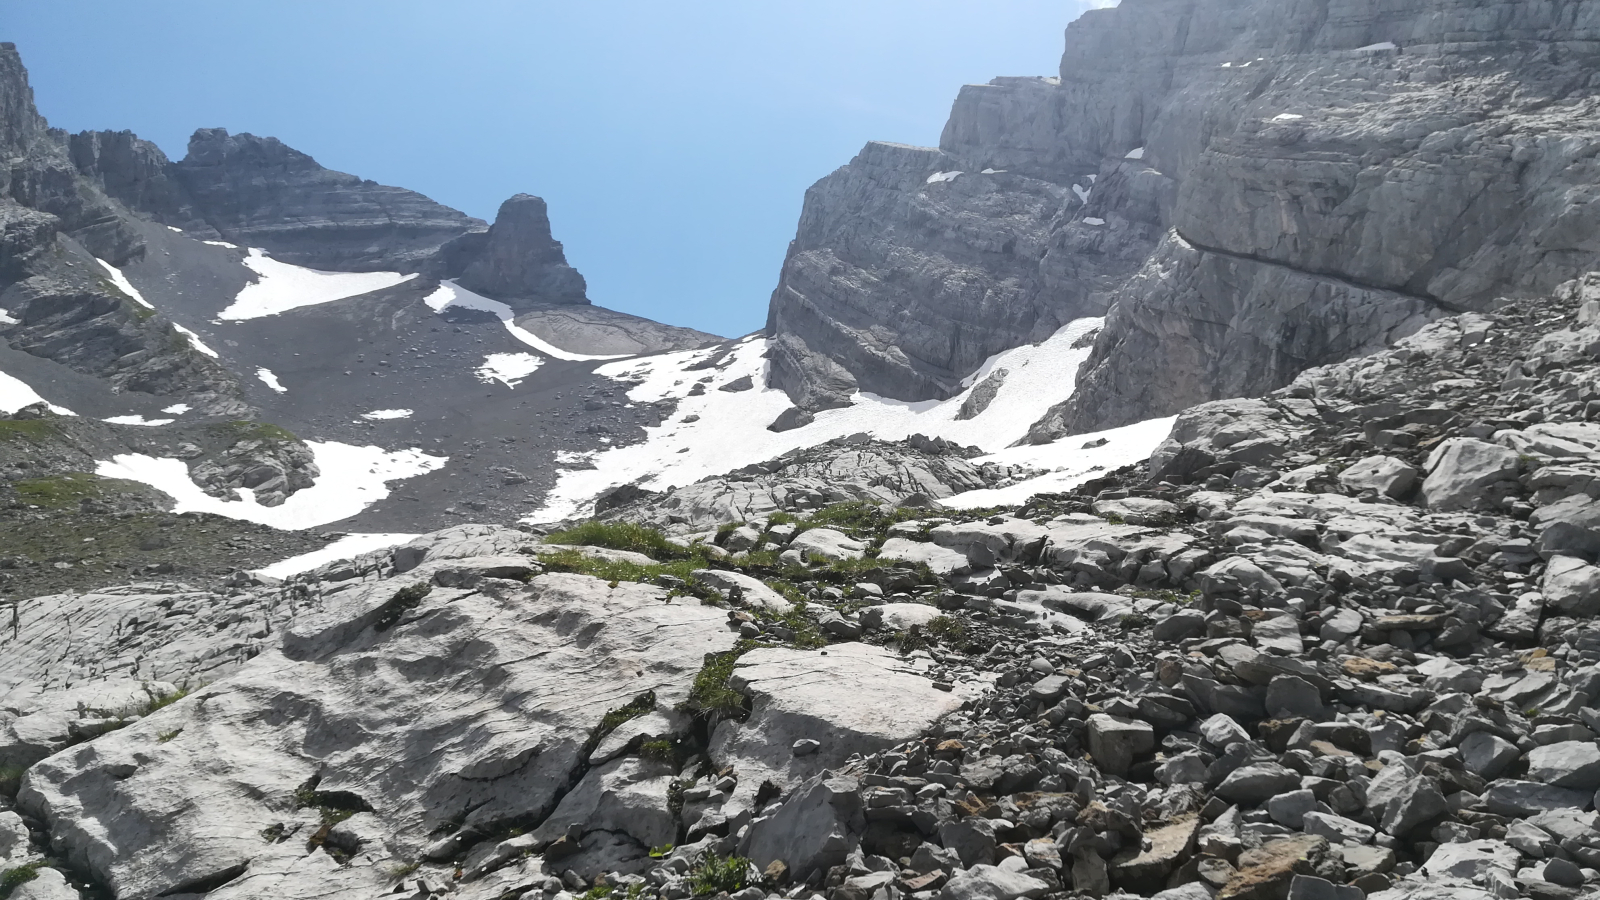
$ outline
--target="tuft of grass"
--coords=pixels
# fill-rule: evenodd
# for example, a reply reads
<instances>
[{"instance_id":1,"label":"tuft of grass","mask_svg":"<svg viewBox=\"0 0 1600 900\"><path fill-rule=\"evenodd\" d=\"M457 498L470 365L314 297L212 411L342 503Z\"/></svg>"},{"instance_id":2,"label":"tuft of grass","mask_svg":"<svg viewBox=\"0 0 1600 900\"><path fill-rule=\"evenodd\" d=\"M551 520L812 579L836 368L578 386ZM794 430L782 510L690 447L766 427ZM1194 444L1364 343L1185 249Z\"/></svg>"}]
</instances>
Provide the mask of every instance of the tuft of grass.
<instances>
[{"instance_id":1,"label":"tuft of grass","mask_svg":"<svg viewBox=\"0 0 1600 900\"><path fill-rule=\"evenodd\" d=\"M424 597L431 592L431 585L425 582L418 582L399 589L379 610L373 626L377 632L384 632L396 625L405 614L419 605Z\"/></svg>"},{"instance_id":2,"label":"tuft of grass","mask_svg":"<svg viewBox=\"0 0 1600 900\"><path fill-rule=\"evenodd\" d=\"M676 763L680 760L677 747L670 739L662 738L642 743L637 754L643 759L672 763Z\"/></svg>"},{"instance_id":3,"label":"tuft of grass","mask_svg":"<svg viewBox=\"0 0 1600 900\"><path fill-rule=\"evenodd\" d=\"M0 766L0 795L15 797L20 788L20 783L28 767L18 765Z\"/></svg>"},{"instance_id":4,"label":"tuft of grass","mask_svg":"<svg viewBox=\"0 0 1600 900\"><path fill-rule=\"evenodd\" d=\"M954 645L962 644L969 636L970 630L966 622L950 616L941 615L933 618L922 628L924 633L943 642Z\"/></svg>"},{"instance_id":5,"label":"tuft of grass","mask_svg":"<svg viewBox=\"0 0 1600 900\"><path fill-rule=\"evenodd\" d=\"M659 564L645 565L623 561L596 559L574 549L541 553L538 558L547 570L587 575L609 582L625 581L647 583L655 581L659 576L668 575L687 581L694 570L707 567L710 563L702 556L696 555Z\"/></svg>"},{"instance_id":6,"label":"tuft of grass","mask_svg":"<svg viewBox=\"0 0 1600 900\"><path fill-rule=\"evenodd\" d=\"M693 895L697 897L725 893L732 894L748 886L751 881L750 874L752 867L750 859L736 856L720 857L714 853L708 853L692 873L690 884Z\"/></svg>"},{"instance_id":7,"label":"tuft of grass","mask_svg":"<svg viewBox=\"0 0 1600 900\"><path fill-rule=\"evenodd\" d=\"M146 706L142 715L147 716L171 705L191 694L195 688L186 686L171 694L152 699Z\"/></svg>"},{"instance_id":8,"label":"tuft of grass","mask_svg":"<svg viewBox=\"0 0 1600 900\"><path fill-rule=\"evenodd\" d=\"M660 531L643 525L627 522L588 521L568 530L552 533L546 537L548 543L591 546L642 553L658 560L686 559L694 556L693 552L670 541Z\"/></svg>"},{"instance_id":9,"label":"tuft of grass","mask_svg":"<svg viewBox=\"0 0 1600 900\"><path fill-rule=\"evenodd\" d=\"M676 845L669 843L656 847L652 847L649 851L649 857L653 859L663 859L670 855Z\"/></svg>"},{"instance_id":10,"label":"tuft of grass","mask_svg":"<svg viewBox=\"0 0 1600 900\"><path fill-rule=\"evenodd\" d=\"M40 870L43 866L43 861L36 861L8 869L0 877L0 900L6 900L21 886L36 879Z\"/></svg>"},{"instance_id":11,"label":"tuft of grass","mask_svg":"<svg viewBox=\"0 0 1600 900\"><path fill-rule=\"evenodd\" d=\"M688 696L683 705L686 710L710 714L714 713L730 717L741 716L744 712L745 697L728 684L738 658L755 646L753 641L742 640L737 642L732 650L720 653L706 654L703 668L696 676Z\"/></svg>"},{"instance_id":12,"label":"tuft of grass","mask_svg":"<svg viewBox=\"0 0 1600 900\"><path fill-rule=\"evenodd\" d=\"M177 737L182 733L183 728L180 728L158 733L158 743L166 743L171 741Z\"/></svg>"},{"instance_id":13,"label":"tuft of grass","mask_svg":"<svg viewBox=\"0 0 1600 900\"><path fill-rule=\"evenodd\" d=\"M618 727L630 720L649 713L656 708L657 700L654 691L645 691L624 706L609 710L601 719L589 741L589 745L591 749Z\"/></svg>"}]
</instances>

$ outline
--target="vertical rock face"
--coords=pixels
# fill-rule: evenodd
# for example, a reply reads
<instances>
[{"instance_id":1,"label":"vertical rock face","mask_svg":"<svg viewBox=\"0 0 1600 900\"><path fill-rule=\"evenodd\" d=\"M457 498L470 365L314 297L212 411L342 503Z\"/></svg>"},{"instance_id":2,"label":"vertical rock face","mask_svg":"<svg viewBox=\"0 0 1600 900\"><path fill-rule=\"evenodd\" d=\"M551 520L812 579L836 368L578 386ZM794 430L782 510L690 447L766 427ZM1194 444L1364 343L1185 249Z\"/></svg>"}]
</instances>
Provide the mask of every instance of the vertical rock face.
<instances>
[{"instance_id":1,"label":"vertical rock face","mask_svg":"<svg viewBox=\"0 0 1600 900\"><path fill-rule=\"evenodd\" d=\"M1117 8L1088 12L1069 27L1059 78L1009 78L961 89L937 152L922 160L924 172L963 170L953 182L867 179L866 154L813 187L774 300L768 326L779 347L771 379L803 404L842 398L853 387L912 400L940 396L949 378L970 374L986 352L1033 339L1053 321L1115 307L1073 397L1036 430L1036 439L1128 423L1209 399L1271 390L1302 369L1364 351L1447 311L1484 309L1500 295L1542 292L1600 262L1600 208L1594 201L1597 92L1590 44L1600 32L1600 3L1530 4L1498 0L1390 3L1127 0ZM995 178L984 204L960 210L992 227L985 241L922 195ZM950 273L925 264L931 252L959 264L965 294L950 296ZM908 294L937 311L900 335ZM1064 198L1055 207L1030 201L1050 189ZM933 289L906 275L936 270ZM1012 240L1015 257L987 252ZM941 238L962 248L935 252Z\"/></svg>"},{"instance_id":2,"label":"vertical rock face","mask_svg":"<svg viewBox=\"0 0 1600 900\"><path fill-rule=\"evenodd\" d=\"M191 137L186 158L173 166L172 173L190 197L197 211L222 235L235 243L263 248L279 259L313 268L343 270L380 269L414 270L436 255L441 244L482 227L484 223L415 192L379 184L322 167L315 160L273 138L229 134L225 129L200 129Z\"/></svg>"},{"instance_id":3,"label":"vertical rock face","mask_svg":"<svg viewBox=\"0 0 1600 900\"><path fill-rule=\"evenodd\" d=\"M460 283L468 289L518 305L533 303L587 304L586 284L581 274L567 263L561 242L554 240L545 200L525 193L515 195L503 203L478 252L461 274Z\"/></svg>"}]
</instances>

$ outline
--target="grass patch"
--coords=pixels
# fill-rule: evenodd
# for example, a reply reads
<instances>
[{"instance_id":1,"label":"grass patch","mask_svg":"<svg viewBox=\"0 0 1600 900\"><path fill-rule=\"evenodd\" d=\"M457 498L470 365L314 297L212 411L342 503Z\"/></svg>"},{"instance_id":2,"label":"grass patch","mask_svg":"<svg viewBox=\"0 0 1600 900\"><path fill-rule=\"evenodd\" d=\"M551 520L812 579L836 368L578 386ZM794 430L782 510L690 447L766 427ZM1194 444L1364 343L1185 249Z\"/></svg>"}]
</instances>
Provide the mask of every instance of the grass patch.
<instances>
[{"instance_id":1,"label":"grass patch","mask_svg":"<svg viewBox=\"0 0 1600 900\"><path fill-rule=\"evenodd\" d=\"M561 550L539 554L538 558L547 570L586 575L610 582L626 581L648 583L665 574L687 581L694 570L708 567L709 561L697 555L664 563L646 565L623 561L600 559L588 556L577 550Z\"/></svg>"},{"instance_id":2,"label":"grass patch","mask_svg":"<svg viewBox=\"0 0 1600 900\"><path fill-rule=\"evenodd\" d=\"M157 698L153 698L146 706L142 715L147 716L175 703L191 694L195 688L185 687L170 694Z\"/></svg>"},{"instance_id":3,"label":"grass patch","mask_svg":"<svg viewBox=\"0 0 1600 900\"><path fill-rule=\"evenodd\" d=\"M629 720L645 715L656 708L657 700L654 691L647 691L623 706L609 710L601 719L587 745L590 750L614 730Z\"/></svg>"},{"instance_id":4,"label":"grass patch","mask_svg":"<svg viewBox=\"0 0 1600 900\"><path fill-rule=\"evenodd\" d=\"M676 764L681 761L677 746L669 739L664 738L643 742L640 747L638 753L642 759Z\"/></svg>"},{"instance_id":5,"label":"grass patch","mask_svg":"<svg viewBox=\"0 0 1600 900\"><path fill-rule=\"evenodd\" d=\"M692 873L690 886L694 896L706 896L725 892L731 894L749 886L752 865L749 859L737 856L721 857L709 852Z\"/></svg>"},{"instance_id":6,"label":"grass patch","mask_svg":"<svg viewBox=\"0 0 1600 900\"><path fill-rule=\"evenodd\" d=\"M59 436L60 432L55 423L44 419L26 419L24 420L0 420L0 441L13 441L24 440L35 443L43 442Z\"/></svg>"},{"instance_id":7,"label":"grass patch","mask_svg":"<svg viewBox=\"0 0 1600 900\"><path fill-rule=\"evenodd\" d=\"M182 733L183 728L180 728L158 733L158 743L166 743L171 741L177 737Z\"/></svg>"},{"instance_id":8,"label":"grass patch","mask_svg":"<svg viewBox=\"0 0 1600 900\"><path fill-rule=\"evenodd\" d=\"M571 529L550 534L545 537L548 543L590 546L641 553L658 560L686 559L695 556L693 552L670 541L658 530L634 523L590 521Z\"/></svg>"},{"instance_id":9,"label":"grass patch","mask_svg":"<svg viewBox=\"0 0 1600 900\"><path fill-rule=\"evenodd\" d=\"M42 862L37 861L8 869L0 877L0 900L6 900L21 886L36 879L40 870L43 866Z\"/></svg>"},{"instance_id":10,"label":"grass patch","mask_svg":"<svg viewBox=\"0 0 1600 900\"><path fill-rule=\"evenodd\" d=\"M706 654L704 667L696 676L688 697L682 706L689 711L709 714L714 713L730 717L741 716L745 711L744 707L745 697L728 684L738 658L756 646L752 641L742 640L737 642L732 650L720 653Z\"/></svg>"}]
</instances>

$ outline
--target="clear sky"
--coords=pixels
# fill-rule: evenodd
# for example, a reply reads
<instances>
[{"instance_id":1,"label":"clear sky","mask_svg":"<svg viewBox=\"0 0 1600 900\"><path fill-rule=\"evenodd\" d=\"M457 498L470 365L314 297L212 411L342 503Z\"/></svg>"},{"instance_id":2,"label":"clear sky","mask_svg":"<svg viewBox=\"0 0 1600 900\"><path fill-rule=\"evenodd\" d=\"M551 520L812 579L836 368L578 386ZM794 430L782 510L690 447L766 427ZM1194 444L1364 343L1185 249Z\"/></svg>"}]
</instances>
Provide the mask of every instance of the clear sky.
<instances>
[{"instance_id":1,"label":"clear sky","mask_svg":"<svg viewBox=\"0 0 1600 900\"><path fill-rule=\"evenodd\" d=\"M58 128L132 130L180 159L194 128L215 127L277 137L328 167L416 190L487 221L510 194L527 191L548 199L555 232L599 305L731 336L759 329L807 186L849 160L868 139L935 145L959 85L1003 75L1055 75L1066 24L1101 0L745 0L532 2L528 0L275 0L269 2L53 0L5 4L0 40L15 41L29 69L39 109Z\"/></svg>"}]
</instances>

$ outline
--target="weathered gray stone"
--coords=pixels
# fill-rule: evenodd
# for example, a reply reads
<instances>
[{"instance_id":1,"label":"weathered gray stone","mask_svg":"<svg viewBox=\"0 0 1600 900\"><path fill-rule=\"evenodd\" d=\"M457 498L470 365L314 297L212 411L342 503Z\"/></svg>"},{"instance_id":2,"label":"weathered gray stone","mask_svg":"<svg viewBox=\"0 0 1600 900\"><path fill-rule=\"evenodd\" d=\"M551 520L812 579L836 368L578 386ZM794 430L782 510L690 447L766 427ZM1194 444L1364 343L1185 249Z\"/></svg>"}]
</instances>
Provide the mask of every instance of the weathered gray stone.
<instances>
[{"instance_id":1,"label":"weathered gray stone","mask_svg":"<svg viewBox=\"0 0 1600 900\"><path fill-rule=\"evenodd\" d=\"M1427 462L1428 475L1422 485L1422 499L1429 508L1443 510L1474 509L1485 503L1488 498L1486 491L1495 484L1516 479L1520 470L1520 463L1516 453L1501 446L1469 438L1453 438L1446 441L1431 453Z\"/></svg>"},{"instance_id":2,"label":"weathered gray stone","mask_svg":"<svg viewBox=\"0 0 1600 900\"><path fill-rule=\"evenodd\" d=\"M1528 754L1528 780L1557 787L1591 792L1600 787L1600 747L1592 740L1580 741L1565 741L1533 748Z\"/></svg>"},{"instance_id":3,"label":"weathered gray stone","mask_svg":"<svg viewBox=\"0 0 1600 900\"><path fill-rule=\"evenodd\" d=\"M1101 769L1111 774L1125 774L1137 756L1153 751L1155 744L1153 727L1146 722L1098 713L1091 716L1088 721L1090 754Z\"/></svg>"},{"instance_id":4,"label":"weathered gray stone","mask_svg":"<svg viewBox=\"0 0 1600 900\"><path fill-rule=\"evenodd\" d=\"M1417 469L1393 457L1385 456L1371 456L1357 461L1339 474L1339 483L1348 490L1357 493L1372 489L1381 495L1394 499L1399 499L1409 494L1416 484L1420 474Z\"/></svg>"}]
</instances>

